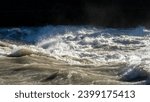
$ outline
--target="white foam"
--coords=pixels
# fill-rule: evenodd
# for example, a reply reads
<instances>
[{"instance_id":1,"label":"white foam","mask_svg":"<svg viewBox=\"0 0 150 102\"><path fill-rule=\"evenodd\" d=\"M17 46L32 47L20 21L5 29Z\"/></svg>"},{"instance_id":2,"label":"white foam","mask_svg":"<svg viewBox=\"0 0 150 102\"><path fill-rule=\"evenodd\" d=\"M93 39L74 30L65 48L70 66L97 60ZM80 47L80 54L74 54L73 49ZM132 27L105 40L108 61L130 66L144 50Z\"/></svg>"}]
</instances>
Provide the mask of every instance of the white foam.
<instances>
[{"instance_id":1,"label":"white foam","mask_svg":"<svg viewBox=\"0 0 150 102\"><path fill-rule=\"evenodd\" d=\"M67 28L62 32L64 33L60 33L58 28L58 30L59 34L51 36L48 38L41 40L36 46L41 47L46 50L47 53L52 54L56 56L59 56L61 60L66 60L66 58L60 56L68 56L82 60L82 59L86 59L97 64L101 64L101 62L106 63L116 62L119 63L123 63L125 62L129 64L138 64L142 63L143 54L140 52L139 54L139 49L146 48L147 48L149 43L150 43L149 39L144 36L148 35L147 30L145 34L145 29L141 27L139 28L128 30L123 30L109 29L87 28L82 28L84 27L79 28L75 27L73 30L73 26L71 29ZM149 54L150 50L146 51L144 52ZM82 64L82 62L77 62ZM117 34L120 33L121 35Z\"/></svg>"},{"instance_id":2,"label":"white foam","mask_svg":"<svg viewBox=\"0 0 150 102\"><path fill-rule=\"evenodd\" d=\"M93 64L98 65L102 63L126 63L129 65L135 65L143 63L149 63L150 55L150 34L149 30L142 27L127 29L105 29L93 27L75 26L45 26L47 27L31 28L18 28L7 30L1 30L1 32L10 33L8 37L14 36L18 37L17 36L16 32L21 32L22 35L21 40L26 41L32 42L32 40L37 43L35 44L37 45L22 45L18 46L14 44L11 44L11 51L7 51L1 49L0 54L1 52L1 55L6 53L7 52L7 54L13 51L23 48L27 48L35 52L40 52L54 56L59 59L62 60L66 61L69 63L83 64L84 63L80 60L86 60L90 61L92 65Z\"/></svg>"}]
</instances>

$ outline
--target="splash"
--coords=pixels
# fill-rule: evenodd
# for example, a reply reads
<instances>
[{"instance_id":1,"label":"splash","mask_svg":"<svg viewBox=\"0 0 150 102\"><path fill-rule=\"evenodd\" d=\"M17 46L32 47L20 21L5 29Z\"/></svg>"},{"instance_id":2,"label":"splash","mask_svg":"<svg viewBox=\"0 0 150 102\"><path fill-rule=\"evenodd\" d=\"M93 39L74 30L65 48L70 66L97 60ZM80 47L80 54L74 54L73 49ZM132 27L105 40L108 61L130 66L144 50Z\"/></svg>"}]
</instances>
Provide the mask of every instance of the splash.
<instances>
[{"instance_id":1,"label":"splash","mask_svg":"<svg viewBox=\"0 0 150 102\"><path fill-rule=\"evenodd\" d=\"M42 53L48 56L52 56L59 60L64 61L71 65L91 65L95 66L119 64L125 64L125 67L121 68L121 72L118 75L120 76L120 80L127 81L136 81L146 80L146 82L149 82L150 62L150 31L142 27L133 28L127 29L121 29L103 28L88 26L45 26L47 27L27 28L23 27L21 28L17 28L9 29L5 28L0 30L0 40L1 38L0 47L0 55L3 56L21 56L33 54Z\"/></svg>"}]
</instances>

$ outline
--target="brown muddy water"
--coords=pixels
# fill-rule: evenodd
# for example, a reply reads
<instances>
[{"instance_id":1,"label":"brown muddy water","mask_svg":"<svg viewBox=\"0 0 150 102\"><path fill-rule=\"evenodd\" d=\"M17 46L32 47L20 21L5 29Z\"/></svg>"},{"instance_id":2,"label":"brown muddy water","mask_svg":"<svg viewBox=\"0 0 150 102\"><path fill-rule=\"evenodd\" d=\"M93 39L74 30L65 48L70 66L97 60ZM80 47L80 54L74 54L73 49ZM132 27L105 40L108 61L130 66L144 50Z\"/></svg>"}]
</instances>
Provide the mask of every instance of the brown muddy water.
<instances>
[{"instance_id":1,"label":"brown muddy water","mask_svg":"<svg viewBox=\"0 0 150 102\"><path fill-rule=\"evenodd\" d=\"M0 58L0 84L47 84L129 84L120 80L120 76L118 75L120 71L120 69L124 67L126 65L124 64L119 64L119 63L107 65L102 65L98 66L94 65L71 65L63 61L60 61L52 57L43 56L35 55L37 54L33 54L24 56L16 57L4 57Z\"/></svg>"}]
</instances>

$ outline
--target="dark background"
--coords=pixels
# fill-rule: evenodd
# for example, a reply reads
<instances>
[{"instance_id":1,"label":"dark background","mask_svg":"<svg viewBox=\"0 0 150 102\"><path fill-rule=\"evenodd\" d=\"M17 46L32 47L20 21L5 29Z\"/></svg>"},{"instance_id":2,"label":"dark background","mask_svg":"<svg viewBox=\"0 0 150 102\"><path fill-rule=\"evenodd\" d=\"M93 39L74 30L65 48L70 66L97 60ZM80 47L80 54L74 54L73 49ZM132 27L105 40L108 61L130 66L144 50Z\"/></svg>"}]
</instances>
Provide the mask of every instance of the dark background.
<instances>
[{"instance_id":1,"label":"dark background","mask_svg":"<svg viewBox=\"0 0 150 102\"><path fill-rule=\"evenodd\" d=\"M144 26L149 27L150 25L150 4L149 0L1 0L0 3L0 25L1 27L16 26L38 26L51 24L56 25L69 25L67 24L76 25L81 25L86 24L91 25L95 25L107 27L125 27Z\"/></svg>"}]
</instances>

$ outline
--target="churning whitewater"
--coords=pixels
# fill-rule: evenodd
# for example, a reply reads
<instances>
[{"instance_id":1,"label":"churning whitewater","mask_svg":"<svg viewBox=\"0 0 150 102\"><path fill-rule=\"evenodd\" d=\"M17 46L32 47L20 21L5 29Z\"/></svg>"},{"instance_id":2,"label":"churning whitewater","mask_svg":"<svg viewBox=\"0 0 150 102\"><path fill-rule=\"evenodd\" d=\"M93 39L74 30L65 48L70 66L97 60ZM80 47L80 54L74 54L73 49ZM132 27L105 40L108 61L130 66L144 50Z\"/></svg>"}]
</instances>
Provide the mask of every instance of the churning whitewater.
<instances>
[{"instance_id":1,"label":"churning whitewater","mask_svg":"<svg viewBox=\"0 0 150 102\"><path fill-rule=\"evenodd\" d=\"M0 84L150 84L150 30L142 27L123 29L104 28L89 26L47 26L43 27L32 27L10 28L1 28L0 31Z\"/></svg>"}]
</instances>

